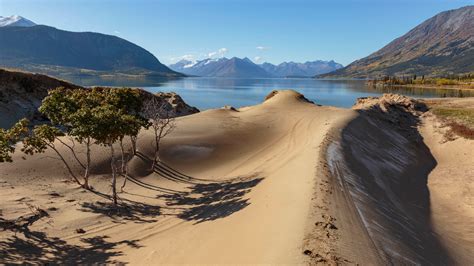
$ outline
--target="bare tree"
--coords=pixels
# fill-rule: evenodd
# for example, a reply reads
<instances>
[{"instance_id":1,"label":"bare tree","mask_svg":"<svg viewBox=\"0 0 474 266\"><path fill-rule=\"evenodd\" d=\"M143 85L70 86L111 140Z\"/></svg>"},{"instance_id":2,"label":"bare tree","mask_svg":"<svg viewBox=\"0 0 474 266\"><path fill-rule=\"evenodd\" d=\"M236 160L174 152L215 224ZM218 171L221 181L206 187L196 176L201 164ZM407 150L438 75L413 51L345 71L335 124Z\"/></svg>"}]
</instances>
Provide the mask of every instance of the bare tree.
<instances>
[{"instance_id":1,"label":"bare tree","mask_svg":"<svg viewBox=\"0 0 474 266\"><path fill-rule=\"evenodd\" d=\"M143 113L145 118L149 119L154 135L154 140L155 148L152 168L154 169L159 160L160 144L163 138L167 136L173 131L176 126L175 119L172 111L170 107L165 104L164 100L160 101L157 97L152 97L151 99L145 102L144 107Z\"/></svg>"}]
</instances>

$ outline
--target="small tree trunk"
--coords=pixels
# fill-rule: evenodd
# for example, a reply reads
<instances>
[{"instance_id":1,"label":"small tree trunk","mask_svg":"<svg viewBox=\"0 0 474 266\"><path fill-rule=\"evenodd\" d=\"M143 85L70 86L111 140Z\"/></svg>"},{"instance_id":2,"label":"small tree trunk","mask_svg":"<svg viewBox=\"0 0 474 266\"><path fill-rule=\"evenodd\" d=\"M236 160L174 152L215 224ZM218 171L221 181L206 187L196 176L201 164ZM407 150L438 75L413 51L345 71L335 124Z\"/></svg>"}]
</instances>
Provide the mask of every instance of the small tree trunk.
<instances>
[{"instance_id":1,"label":"small tree trunk","mask_svg":"<svg viewBox=\"0 0 474 266\"><path fill-rule=\"evenodd\" d=\"M132 155L136 155L137 148L136 144L137 146L137 140L138 136L130 136L130 139L132 147Z\"/></svg>"},{"instance_id":2,"label":"small tree trunk","mask_svg":"<svg viewBox=\"0 0 474 266\"><path fill-rule=\"evenodd\" d=\"M88 138L86 144L86 165L84 177L84 188L89 189L90 189L89 183L90 169L91 159L90 152L91 154L90 146L90 142L91 142L90 138Z\"/></svg>"},{"instance_id":3,"label":"small tree trunk","mask_svg":"<svg viewBox=\"0 0 474 266\"><path fill-rule=\"evenodd\" d=\"M120 142L121 154L121 173L124 174L125 172L125 163L126 165L125 158L125 153L123 143L123 138L121 138L119 144Z\"/></svg>"},{"instance_id":4,"label":"small tree trunk","mask_svg":"<svg viewBox=\"0 0 474 266\"><path fill-rule=\"evenodd\" d=\"M124 192L124 188L126 185L126 184L128 177L126 173L124 176L124 181L121 187L121 192Z\"/></svg>"},{"instance_id":5,"label":"small tree trunk","mask_svg":"<svg viewBox=\"0 0 474 266\"><path fill-rule=\"evenodd\" d=\"M159 143L160 141L158 133L158 129L156 127L155 130L155 150L153 163L152 168L153 169L155 168L158 160L159 154Z\"/></svg>"},{"instance_id":6,"label":"small tree trunk","mask_svg":"<svg viewBox=\"0 0 474 266\"><path fill-rule=\"evenodd\" d=\"M110 145L111 151L111 160L112 178L112 192L113 204L116 205L117 205L118 201L117 200L116 181L116 175L115 160L114 149L113 144Z\"/></svg>"},{"instance_id":7,"label":"small tree trunk","mask_svg":"<svg viewBox=\"0 0 474 266\"><path fill-rule=\"evenodd\" d=\"M132 150L130 155L128 156L127 161L125 164L124 182L123 183L121 187L121 192L123 192L126 185L126 183L128 179L128 164L131 159L136 155L136 145L138 137L137 135L135 136L130 136L131 146L132 144Z\"/></svg>"},{"instance_id":8,"label":"small tree trunk","mask_svg":"<svg viewBox=\"0 0 474 266\"><path fill-rule=\"evenodd\" d=\"M83 185L78 179L73 172L69 165L61 154L54 146L55 145L48 144L49 147L54 150L59 157L62 162L63 162L67 169L70 174L76 182L78 184L82 187Z\"/></svg>"},{"instance_id":9,"label":"small tree trunk","mask_svg":"<svg viewBox=\"0 0 474 266\"><path fill-rule=\"evenodd\" d=\"M126 166L128 162L128 159L126 163L125 158L125 153L123 143L123 139L120 139L121 157L121 172L124 177L124 181L121 187L121 192L123 192L126 184L127 178L127 173Z\"/></svg>"},{"instance_id":10,"label":"small tree trunk","mask_svg":"<svg viewBox=\"0 0 474 266\"><path fill-rule=\"evenodd\" d=\"M61 140L61 138L57 138L56 136L56 140L58 141L70 150L73 156L77 162L81 167L85 169L86 167L79 159L74 149L75 143L74 145L74 141L71 137L71 141L73 142L73 146L68 145L67 143Z\"/></svg>"}]
</instances>

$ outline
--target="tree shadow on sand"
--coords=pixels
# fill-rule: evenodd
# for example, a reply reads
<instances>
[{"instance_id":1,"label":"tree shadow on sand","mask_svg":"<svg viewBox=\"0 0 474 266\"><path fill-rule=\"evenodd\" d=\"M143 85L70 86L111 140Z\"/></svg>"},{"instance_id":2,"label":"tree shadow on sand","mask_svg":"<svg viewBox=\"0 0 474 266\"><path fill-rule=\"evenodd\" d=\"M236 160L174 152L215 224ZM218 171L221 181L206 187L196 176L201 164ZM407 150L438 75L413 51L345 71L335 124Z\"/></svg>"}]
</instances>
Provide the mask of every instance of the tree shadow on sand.
<instances>
[{"instance_id":1,"label":"tree shadow on sand","mask_svg":"<svg viewBox=\"0 0 474 266\"><path fill-rule=\"evenodd\" d=\"M7 229L16 233L5 239L0 240L0 264L12 264L16 263L27 264L88 264L92 263L97 264L111 263L116 264L122 264L124 263L111 258L122 255L122 252L114 250L118 245L124 244L134 248L142 247L135 240L127 240L116 242L111 242L107 241L108 236L97 236L89 238L80 238L84 246L72 245L61 239L56 237L49 237L43 232L32 231L26 226L19 226Z\"/></svg>"},{"instance_id":2,"label":"tree shadow on sand","mask_svg":"<svg viewBox=\"0 0 474 266\"><path fill-rule=\"evenodd\" d=\"M135 185L154 191L163 192L155 197L164 201L167 206L153 205L144 203L123 198L120 198L120 203L116 206L112 204L110 196L96 191L94 193L106 199L107 202L97 201L93 203L85 202L81 204L81 211L90 212L104 215L113 219L113 222L120 223L123 221L131 221L137 223L150 223L158 221L158 217L163 214L160 209L168 209L173 210L173 214L166 215L173 215L184 220L199 223L226 217L241 210L249 205L248 199L244 198L247 193L264 179L254 175L246 177L241 177L220 182L204 183L203 179L197 179L187 176L188 182L184 182L177 179L173 181L185 183L189 187L184 191L172 190L146 183L129 176L128 180L132 181ZM186 176L169 167L167 171L173 171L173 176ZM200 184L196 181L200 180Z\"/></svg>"},{"instance_id":3,"label":"tree shadow on sand","mask_svg":"<svg viewBox=\"0 0 474 266\"><path fill-rule=\"evenodd\" d=\"M254 187L264 179L259 177L255 174L247 177L241 177L215 182L217 181L193 177L181 172L161 161L155 164L153 171L160 177L177 183L181 183L187 185L186 190L179 191L147 183L132 176L128 176L127 179L136 185L146 189L163 193L155 197L165 201L166 207L161 208L173 209L178 212L172 214L183 220L199 223L226 217L247 207L250 203L244 197ZM138 152L137 157L151 165L153 161L145 155ZM109 208L99 208L95 205L93 209L97 212L104 211L108 213L113 210ZM137 212L135 213L146 214L146 212ZM137 208L144 208L138 205ZM92 209L90 205L87 208Z\"/></svg>"},{"instance_id":4,"label":"tree shadow on sand","mask_svg":"<svg viewBox=\"0 0 474 266\"><path fill-rule=\"evenodd\" d=\"M118 222L119 224L120 220L131 221L137 223L150 223L158 221L156 218L161 215L161 207L156 205L152 205L126 199L120 199L120 203L118 205L114 205L111 201L111 197L96 191L94 193L103 197L110 201L105 202L97 201L93 203L85 202L81 204L81 211L90 212L104 215L109 217L113 219L113 222Z\"/></svg>"},{"instance_id":5,"label":"tree shadow on sand","mask_svg":"<svg viewBox=\"0 0 474 266\"><path fill-rule=\"evenodd\" d=\"M210 221L226 217L246 207L250 204L244 196L251 191L251 189L261 182L263 178L250 177L243 179L239 179L217 183L201 184L194 184L190 191L186 192L168 195L163 195L159 197L165 200L167 206L178 206L183 210L176 216L187 221L195 221L196 224L203 222Z\"/></svg>"}]
</instances>

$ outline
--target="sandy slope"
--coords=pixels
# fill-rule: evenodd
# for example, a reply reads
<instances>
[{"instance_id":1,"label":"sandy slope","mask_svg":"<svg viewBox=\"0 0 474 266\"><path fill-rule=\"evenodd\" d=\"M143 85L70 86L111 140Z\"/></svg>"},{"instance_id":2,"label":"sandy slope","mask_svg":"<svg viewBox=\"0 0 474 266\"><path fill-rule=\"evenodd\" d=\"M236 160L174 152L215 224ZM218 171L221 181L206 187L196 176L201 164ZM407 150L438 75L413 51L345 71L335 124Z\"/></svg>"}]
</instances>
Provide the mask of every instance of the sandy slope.
<instances>
[{"instance_id":1,"label":"sandy slope","mask_svg":"<svg viewBox=\"0 0 474 266\"><path fill-rule=\"evenodd\" d=\"M424 104L403 96L386 94L382 97L360 100L354 108L359 114L334 135L327 148L328 173L333 192L329 212L339 220L340 237L335 245L335 253L349 261L362 264L381 264L410 265L414 264L443 265L459 264L470 265L474 262L472 255L474 249L473 202L472 192L474 156L474 141L460 138L454 141L442 143L443 135L440 131L438 119L428 112ZM472 106L474 99L457 99L452 102Z\"/></svg>"},{"instance_id":2,"label":"sandy slope","mask_svg":"<svg viewBox=\"0 0 474 266\"><path fill-rule=\"evenodd\" d=\"M474 202L474 140L459 138L446 142L444 134L447 129L442 127L442 125L433 115L427 114L424 118L424 122L421 128L421 132L427 145L437 162L437 165L429 175L428 184L430 191L431 213L431 221L436 232L445 243L446 248L451 252L456 259L458 263L466 265L474 263L474 257L472 253L474 250ZM470 100L470 106L474 106L474 100Z\"/></svg>"},{"instance_id":3,"label":"sandy slope","mask_svg":"<svg viewBox=\"0 0 474 266\"><path fill-rule=\"evenodd\" d=\"M131 175L124 192L120 193L121 207L117 210L110 206L109 168L108 149L98 147L93 150L94 163L92 184L96 193L87 192L70 182L62 164L49 152L22 160L22 154L16 153L13 164L2 164L0 168L0 221L30 214L33 205L47 210L50 216L35 222L30 226L0 232L0 263L23 262L89 263L122 262L134 264L186 263L191 264L253 264L257 263L310 264L451 264L455 263L471 265L474 246L473 208L474 144L472 140L459 139L442 143L443 135L436 119L428 113L422 115L421 104L406 97L391 95L360 101L354 111L314 105L294 91L278 91L259 105L234 110L230 108L211 110L177 119L177 128L163 143L162 163L152 170L149 159L153 152L150 132L142 132L139 143L139 155L131 159L129 169ZM454 103L471 105L473 100L462 99ZM82 172L77 164L74 171Z\"/></svg>"},{"instance_id":4,"label":"sandy slope","mask_svg":"<svg viewBox=\"0 0 474 266\"><path fill-rule=\"evenodd\" d=\"M131 160L130 169L137 181L127 183L126 192L119 195L129 208L117 214L110 210L105 198L75 188L74 184L64 184L64 170L59 162L45 155L38 155L23 162L19 153L14 164L3 165L0 169L2 211L5 218L15 217L28 212L26 201L45 209L55 207L50 212L52 218L41 220L30 227L33 232L45 232L41 239L3 232L0 244L3 262L24 261L29 262L53 260L57 261L94 262L170 263L302 263L309 257L303 255L305 234L313 229L312 219L322 214L312 209L315 183L319 174L318 165L321 145L331 127L353 115L352 111L313 105L293 91L281 91L260 105L233 110L228 109L212 110L177 119L177 128L166 141L162 155L164 162L172 168L162 166L153 173L148 172L150 164L138 157ZM108 170L107 150L95 150L95 176L92 184L100 192L109 193L107 174ZM143 156L152 155L150 133L144 132L138 149ZM84 229L86 234L75 233L78 228ZM52 191L58 192L60 196L48 195Z\"/></svg>"}]
</instances>

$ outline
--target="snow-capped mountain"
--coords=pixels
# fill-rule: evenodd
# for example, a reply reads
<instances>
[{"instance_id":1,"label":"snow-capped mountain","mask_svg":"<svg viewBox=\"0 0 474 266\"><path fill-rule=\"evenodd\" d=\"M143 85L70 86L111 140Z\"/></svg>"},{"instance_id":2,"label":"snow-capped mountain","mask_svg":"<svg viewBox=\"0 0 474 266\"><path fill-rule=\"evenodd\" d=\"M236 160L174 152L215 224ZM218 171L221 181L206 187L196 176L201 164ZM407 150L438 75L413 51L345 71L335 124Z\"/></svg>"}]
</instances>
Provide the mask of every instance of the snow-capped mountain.
<instances>
[{"instance_id":1,"label":"snow-capped mountain","mask_svg":"<svg viewBox=\"0 0 474 266\"><path fill-rule=\"evenodd\" d=\"M274 65L270 63L265 63L258 65L247 58L237 58L235 57L230 59L223 57L224 58L212 59L207 59L196 61L182 60L169 66L172 70L189 75L207 77L242 77L257 78L280 77L312 77L316 75L330 72L343 67L342 65L333 61L324 61L320 60L302 63L288 62L284 62L278 65Z\"/></svg>"},{"instance_id":2,"label":"snow-capped mountain","mask_svg":"<svg viewBox=\"0 0 474 266\"><path fill-rule=\"evenodd\" d=\"M189 75L207 77L223 77L246 78L261 78L272 77L267 72L247 58L242 59L235 57L229 59L224 57L222 58L218 58L212 59L210 58L193 62L186 60L182 60L169 66L172 70Z\"/></svg>"},{"instance_id":3,"label":"snow-capped mountain","mask_svg":"<svg viewBox=\"0 0 474 266\"><path fill-rule=\"evenodd\" d=\"M0 16L0 27L7 27L11 26L24 27L29 27L37 25L33 22L27 19L17 15L11 15L13 16L5 17Z\"/></svg>"}]
</instances>

